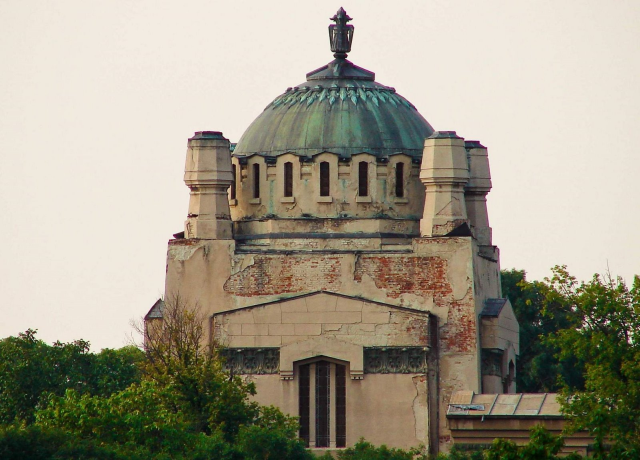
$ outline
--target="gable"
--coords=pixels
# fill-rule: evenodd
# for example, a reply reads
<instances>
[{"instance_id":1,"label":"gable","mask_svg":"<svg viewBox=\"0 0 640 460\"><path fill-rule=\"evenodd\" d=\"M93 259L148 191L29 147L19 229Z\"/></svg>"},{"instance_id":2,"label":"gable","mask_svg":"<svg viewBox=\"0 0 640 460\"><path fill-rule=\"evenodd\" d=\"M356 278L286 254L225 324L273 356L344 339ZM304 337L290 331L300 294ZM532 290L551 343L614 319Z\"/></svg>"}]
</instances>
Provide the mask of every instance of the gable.
<instances>
[{"instance_id":1,"label":"gable","mask_svg":"<svg viewBox=\"0 0 640 460\"><path fill-rule=\"evenodd\" d=\"M314 337L326 337L361 346L429 346L429 313L421 311L328 292L314 293L219 313L213 315L213 337L221 346L236 347L279 347L294 343L302 342Z\"/></svg>"},{"instance_id":2,"label":"gable","mask_svg":"<svg viewBox=\"0 0 640 460\"><path fill-rule=\"evenodd\" d=\"M488 299L481 313L481 346L485 349L494 349L507 350L511 345L514 349L516 354L519 354L519 324L516 317L510 302L508 299Z\"/></svg>"}]
</instances>

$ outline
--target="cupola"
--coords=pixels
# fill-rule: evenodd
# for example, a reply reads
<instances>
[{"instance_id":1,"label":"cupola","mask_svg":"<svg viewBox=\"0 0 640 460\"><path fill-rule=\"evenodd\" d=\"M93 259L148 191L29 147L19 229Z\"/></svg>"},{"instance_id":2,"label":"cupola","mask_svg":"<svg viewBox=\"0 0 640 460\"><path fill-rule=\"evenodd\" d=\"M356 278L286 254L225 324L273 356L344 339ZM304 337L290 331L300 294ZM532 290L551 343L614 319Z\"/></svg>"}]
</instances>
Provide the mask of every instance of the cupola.
<instances>
[{"instance_id":1,"label":"cupola","mask_svg":"<svg viewBox=\"0 0 640 460\"><path fill-rule=\"evenodd\" d=\"M354 29L345 10L341 8L331 19L334 23L329 26L330 45L335 60L306 74L306 81L291 87L273 100L245 131L233 151L235 181L231 188L231 212L237 236L261 234L309 232L312 227L316 229L313 233L323 232L335 224L304 224L309 219L331 219L370 220L341 226L346 233L388 234L393 226L398 234L417 235L424 202L424 189L418 178L424 142L435 131L411 103L392 88L376 82L374 73L358 66L346 58L351 49ZM294 225L278 220L302 220Z\"/></svg>"}]
</instances>

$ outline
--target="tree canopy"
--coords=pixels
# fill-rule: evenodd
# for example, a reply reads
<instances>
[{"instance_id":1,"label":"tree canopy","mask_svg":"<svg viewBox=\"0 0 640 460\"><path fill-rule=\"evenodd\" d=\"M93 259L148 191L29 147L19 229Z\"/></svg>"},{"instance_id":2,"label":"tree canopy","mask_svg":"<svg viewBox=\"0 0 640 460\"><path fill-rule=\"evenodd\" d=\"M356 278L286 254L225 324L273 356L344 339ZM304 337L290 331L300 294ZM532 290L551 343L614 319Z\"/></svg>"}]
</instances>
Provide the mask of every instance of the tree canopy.
<instances>
[{"instance_id":1,"label":"tree canopy","mask_svg":"<svg viewBox=\"0 0 640 460\"><path fill-rule=\"evenodd\" d=\"M144 356L140 350L132 346L115 350L107 348L96 354L90 353L88 341L80 340L69 343L56 342L51 346L36 338L36 331L28 330L17 337L10 337L0 340L0 423L8 424L15 421L29 423L34 421L36 408L44 395L52 394L62 396L67 389L73 389L80 394L107 396L115 392L123 390L140 379L140 371L138 365Z\"/></svg>"},{"instance_id":2,"label":"tree canopy","mask_svg":"<svg viewBox=\"0 0 640 460\"><path fill-rule=\"evenodd\" d=\"M501 270L502 295L510 300L520 326L520 352L516 364L516 388L519 393L559 392L563 382L569 382L574 388L580 388L585 384L582 375L583 368L580 362L575 356L568 354L559 356L560 349L557 344L548 340L550 335L571 326L570 314L557 299L549 297L551 287L547 283L539 281L527 281L525 270Z\"/></svg>"},{"instance_id":3,"label":"tree canopy","mask_svg":"<svg viewBox=\"0 0 640 460\"><path fill-rule=\"evenodd\" d=\"M588 430L596 439L596 456L603 458L640 458L640 278L636 275L630 289L621 278L615 278L608 274L603 276L596 274L589 282L579 282L567 272L566 267L555 267L551 278L546 281L549 288L545 304L545 315L554 316L557 310L547 309L547 305L559 305L569 321L568 327L559 330L550 336L549 342L559 350L557 355L561 360L570 357L584 363L584 387L567 380L562 381L563 411L570 423L571 430ZM605 444L610 444L609 451L605 451Z\"/></svg>"},{"instance_id":4,"label":"tree canopy","mask_svg":"<svg viewBox=\"0 0 640 460\"><path fill-rule=\"evenodd\" d=\"M90 354L88 343L83 341L49 346L35 338L35 330L0 341L0 457L10 459L26 458L45 459L190 459L250 460L257 459L309 460L313 457L297 437L297 420L285 415L276 408L260 406L249 398L256 392L253 384L223 371L223 363L216 347L208 347L202 339L203 322L196 307L190 308L178 298L165 302L164 320L142 330L145 335L145 353L133 347Z\"/></svg>"}]
</instances>

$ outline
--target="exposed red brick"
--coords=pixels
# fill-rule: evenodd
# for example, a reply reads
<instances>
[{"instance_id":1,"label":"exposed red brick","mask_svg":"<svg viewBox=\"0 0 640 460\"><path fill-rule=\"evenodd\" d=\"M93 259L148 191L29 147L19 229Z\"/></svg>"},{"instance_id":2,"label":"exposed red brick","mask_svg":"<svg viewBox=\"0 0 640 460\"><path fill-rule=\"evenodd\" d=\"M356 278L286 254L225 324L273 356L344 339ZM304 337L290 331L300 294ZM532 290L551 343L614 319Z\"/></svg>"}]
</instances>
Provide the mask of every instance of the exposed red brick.
<instances>
[{"instance_id":1,"label":"exposed red brick","mask_svg":"<svg viewBox=\"0 0 640 460\"><path fill-rule=\"evenodd\" d=\"M448 277L449 268L446 259L434 256L419 256L412 254L369 255L363 254L357 260L353 275L355 282L362 282L365 276L370 277L381 291L381 297L398 298L403 294L409 293L424 297L432 297L436 306L448 308L448 322L439 328L440 349L446 352L473 352L476 347L476 335L475 312L470 285L468 295L461 300L454 300L453 290ZM284 255L280 254L258 254L253 256L254 263L230 277L224 284L225 291L239 297L245 297L277 295L323 290L341 292L343 267L349 256L343 255L309 254Z\"/></svg>"}]
</instances>

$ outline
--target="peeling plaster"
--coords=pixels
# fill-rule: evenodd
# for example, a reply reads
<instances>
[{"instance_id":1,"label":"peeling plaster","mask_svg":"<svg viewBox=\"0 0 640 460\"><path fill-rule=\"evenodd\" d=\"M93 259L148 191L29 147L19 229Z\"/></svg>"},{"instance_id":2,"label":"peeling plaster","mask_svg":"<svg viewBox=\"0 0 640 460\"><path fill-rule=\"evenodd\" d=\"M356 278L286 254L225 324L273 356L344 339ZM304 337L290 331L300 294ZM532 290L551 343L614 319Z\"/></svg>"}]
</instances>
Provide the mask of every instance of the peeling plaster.
<instances>
[{"instance_id":1,"label":"peeling plaster","mask_svg":"<svg viewBox=\"0 0 640 460\"><path fill-rule=\"evenodd\" d=\"M249 267L255 264L255 258L251 255L242 257L238 262L238 258L232 259L232 267L230 275L232 276L245 270Z\"/></svg>"},{"instance_id":2,"label":"peeling plaster","mask_svg":"<svg viewBox=\"0 0 640 460\"><path fill-rule=\"evenodd\" d=\"M179 261L185 261L190 259L197 250L201 248L201 245L174 245L169 247L169 258Z\"/></svg>"},{"instance_id":3,"label":"peeling plaster","mask_svg":"<svg viewBox=\"0 0 640 460\"><path fill-rule=\"evenodd\" d=\"M449 269L447 272L447 277L449 284L453 287L453 292L452 292L454 300L459 301L463 300L468 295L469 289L472 285L473 273L472 259L462 251L455 251L450 257L448 261L449 265ZM466 282L462 283L458 280L465 279L466 277Z\"/></svg>"},{"instance_id":4,"label":"peeling plaster","mask_svg":"<svg viewBox=\"0 0 640 460\"><path fill-rule=\"evenodd\" d=\"M416 395L413 400L412 407L414 418L414 428L415 436L420 442L424 442L427 440L428 426L428 412L426 376L423 374L412 377L412 381L416 391Z\"/></svg>"}]
</instances>

